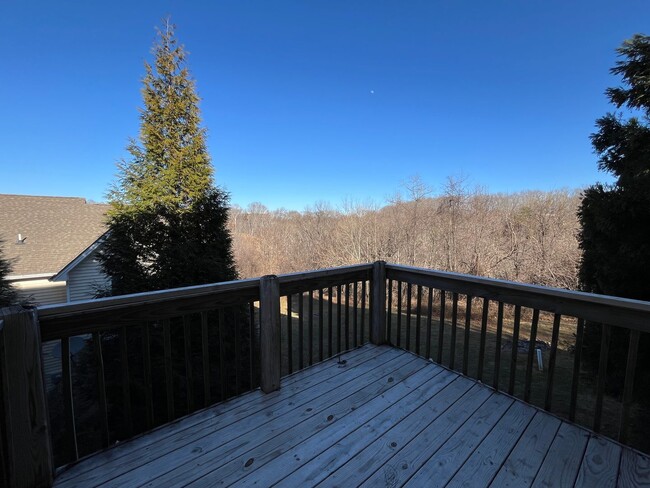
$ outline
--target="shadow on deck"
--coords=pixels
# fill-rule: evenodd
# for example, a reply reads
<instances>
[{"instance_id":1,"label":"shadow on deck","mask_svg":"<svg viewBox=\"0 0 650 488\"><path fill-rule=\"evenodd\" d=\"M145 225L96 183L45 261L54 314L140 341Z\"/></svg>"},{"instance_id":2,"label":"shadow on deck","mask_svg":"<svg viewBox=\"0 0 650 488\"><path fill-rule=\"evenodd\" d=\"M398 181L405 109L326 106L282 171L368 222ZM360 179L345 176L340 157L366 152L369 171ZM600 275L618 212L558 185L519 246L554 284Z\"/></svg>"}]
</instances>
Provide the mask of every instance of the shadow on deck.
<instances>
[{"instance_id":1,"label":"shadow on deck","mask_svg":"<svg viewBox=\"0 0 650 488\"><path fill-rule=\"evenodd\" d=\"M386 346L366 345L283 378L281 389L266 395L257 390L213 406L91 456L58 474L54 487L217 486L451 486L582 486L589 487L650 485L650 460L633 450L556 417L466 377L404 351Z\"/></svg>"}]
</instances>

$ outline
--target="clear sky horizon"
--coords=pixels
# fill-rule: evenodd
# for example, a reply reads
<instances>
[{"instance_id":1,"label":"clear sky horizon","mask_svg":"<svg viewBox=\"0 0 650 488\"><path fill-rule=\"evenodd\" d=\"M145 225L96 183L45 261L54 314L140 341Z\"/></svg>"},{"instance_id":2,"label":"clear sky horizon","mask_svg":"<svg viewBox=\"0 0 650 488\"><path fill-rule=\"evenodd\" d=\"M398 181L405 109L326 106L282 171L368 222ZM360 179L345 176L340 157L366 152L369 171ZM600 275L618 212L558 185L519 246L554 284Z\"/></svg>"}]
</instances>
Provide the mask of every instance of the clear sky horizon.
<instances>
[{"instance_id":1,"label":"clear sky horizon","mask_svg":"<svg viewBox=\"0 0 650 488\"><path fill-rule=\"evenodd\" d=\"M339 1L214 1L63 2L6 0L0 3L0 44L5 55L0 79L0 193L78 196L101 202L116 174L116 162L125 157L128 138L138 136L141 80L161 19L170 14L180 41L189 50L189 68L196 81L217 183L230 192L232 203L245 206L258 200L269 207L300 210L321 200L337 205L344 199L383 201L414 174L438 192L448 176L463 175L492 192L578 188L610 179L599 171L589 140L596 119L612 109L603 93L607 87L620 84L609 72L617 59L615 49L634 33L650 33L650 4L647 0L613 1Z\"/></svg>"}]
</instances>

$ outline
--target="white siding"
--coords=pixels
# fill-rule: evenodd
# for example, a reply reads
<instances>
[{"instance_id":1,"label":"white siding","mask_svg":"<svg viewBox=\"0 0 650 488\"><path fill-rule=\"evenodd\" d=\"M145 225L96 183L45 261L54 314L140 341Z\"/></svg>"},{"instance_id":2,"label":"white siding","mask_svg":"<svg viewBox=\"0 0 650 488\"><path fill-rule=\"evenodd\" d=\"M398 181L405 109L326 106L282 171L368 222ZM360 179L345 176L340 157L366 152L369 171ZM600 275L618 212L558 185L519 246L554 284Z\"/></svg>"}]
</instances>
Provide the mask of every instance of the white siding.
<instances>
[{"instance_id":1,"label":"white siding","mask_svg":"<svg viewBox=\"0 0 650 488\"><path fill-rule=\"evenodd\" d=\"M96 252L93 252L69 272L67 284L69 289L69 300L74 301L91 299L95 298L97 289L107 285L108 280L101 270L100 264L96 259Z\"/></svg>"},{"instance_id":2,"label":"white siding","mask_svg":"<svg viewBox=\"0 0 650 488\"><path fill-rule=\"evenodd\" d=\"M67 301L66 290L66 282L51 282L46 279L12 282L20 298L29 300L34 305L43 305L59 303Z\"/></svg>"}]
</instances>

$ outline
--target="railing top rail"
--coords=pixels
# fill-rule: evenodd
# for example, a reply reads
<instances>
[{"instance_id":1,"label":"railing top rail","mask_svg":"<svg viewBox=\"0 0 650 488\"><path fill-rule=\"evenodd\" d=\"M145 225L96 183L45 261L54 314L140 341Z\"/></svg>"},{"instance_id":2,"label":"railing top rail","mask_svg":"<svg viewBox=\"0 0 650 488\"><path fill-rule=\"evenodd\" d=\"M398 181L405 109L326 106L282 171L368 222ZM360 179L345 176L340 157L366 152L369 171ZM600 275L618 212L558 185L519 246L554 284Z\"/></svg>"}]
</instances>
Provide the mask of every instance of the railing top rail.
<instances>
[{"instance_id":1,"label":"railing top rail","mask_svg":"<svg viewBox=\"0 0 650 488\"><path fill-rule=\"evenodd\" d=\"M130 294L120 296L86 300L70 303L47 305L37 307L39 318L45 320L56 319L90 313L109 312L135 306L147 306L165 302L205 297L242 291L258 290L260 278L245 279L212 284L198 285L179 288ZM289 286L298 285L302 282L336 278L338 276L358 273L372 270L372 264L359 264L361 265L346 266L303 272L284 274L278 276L280 284Z\"/></svg>"},{"instance_id":2,"label":"railing top rail","mask_svg":"<svg viewBox=\"0 0 650 488\"><path fill-rule=\"evenodd\" d=\"M443 271L437 271L402 265L386 264L387 277L396 279L409 278L418 278L419 284L438 287L450 291L454 291L478 297L485 297L505 302L578 317L644 331L650 331L650 302L549 287Z\"/></svg>"},{"instance_id":3,"label":"railing top rail","mask_svg":"<svg viewBox=\"0 0 650 488\"><path fill-rule=\"evenodd\" d=\"M84 300L70 303L47 305L37 307L39 318L44 319L56 318L90 312L107 312L113 310L136 305L153 305L157 303L181 299L204 297L224 293L255 289L259 286L259 279L246 279L212 284L198 285L178 288L130 294L112 297Z\"/></svg>"}]
</instances>

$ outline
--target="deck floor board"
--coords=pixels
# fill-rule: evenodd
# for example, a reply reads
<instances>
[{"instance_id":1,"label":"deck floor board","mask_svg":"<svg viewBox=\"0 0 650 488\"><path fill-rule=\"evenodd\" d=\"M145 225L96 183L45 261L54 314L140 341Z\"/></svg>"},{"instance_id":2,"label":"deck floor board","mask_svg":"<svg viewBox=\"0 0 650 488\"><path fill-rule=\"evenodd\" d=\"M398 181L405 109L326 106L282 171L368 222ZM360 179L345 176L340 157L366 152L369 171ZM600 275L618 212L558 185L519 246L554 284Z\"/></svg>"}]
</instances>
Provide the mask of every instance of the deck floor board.
<instances>
[{"instance_id":1,"label":"deck floor board","mask_svg":"<svg viewBox=\"0 0 650 488\"><path fill-rule=\"evenodd\" d=\"M265 395L257 390L203 410L91 456L64 470L54 481L57 488L85 487L278 486L282 487L337 486L437 486L650 486L650 459L615 442L581 428L407 352L385 346L366 346L344 353L345 365L334 358L283 378L281 390Z\"/></svg>"}]
</instances>

